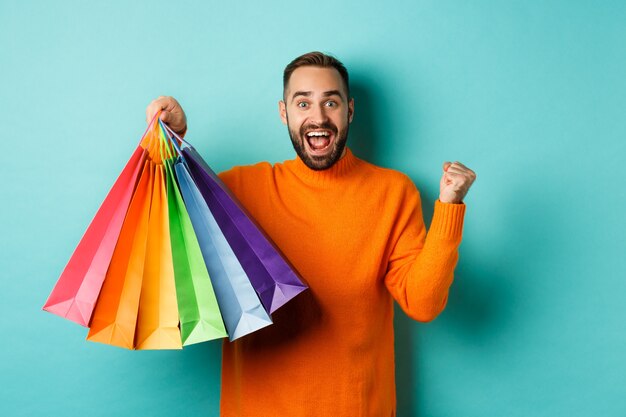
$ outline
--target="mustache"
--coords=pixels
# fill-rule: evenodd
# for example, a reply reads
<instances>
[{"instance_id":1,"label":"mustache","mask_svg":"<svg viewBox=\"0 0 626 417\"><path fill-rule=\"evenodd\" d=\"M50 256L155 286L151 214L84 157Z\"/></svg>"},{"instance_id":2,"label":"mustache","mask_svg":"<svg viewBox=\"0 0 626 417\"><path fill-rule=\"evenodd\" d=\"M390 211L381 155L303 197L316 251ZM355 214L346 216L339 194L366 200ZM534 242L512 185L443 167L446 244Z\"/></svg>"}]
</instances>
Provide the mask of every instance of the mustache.
<instances>
[{"instance_id":1,"label":"mustache","mask_svg":"<svg viewBox=\"0 0 626 417\"><path fill-rule=\"evenodd\" d=\"M324 129L332 131L335 134L337 134L338 130L336 126L333 124L329 122L324 122L326 123L318 124L311 124L305 125L300 128L300 135L304 137L304 134L307 130Z\"/></svg>"}]
</instances>

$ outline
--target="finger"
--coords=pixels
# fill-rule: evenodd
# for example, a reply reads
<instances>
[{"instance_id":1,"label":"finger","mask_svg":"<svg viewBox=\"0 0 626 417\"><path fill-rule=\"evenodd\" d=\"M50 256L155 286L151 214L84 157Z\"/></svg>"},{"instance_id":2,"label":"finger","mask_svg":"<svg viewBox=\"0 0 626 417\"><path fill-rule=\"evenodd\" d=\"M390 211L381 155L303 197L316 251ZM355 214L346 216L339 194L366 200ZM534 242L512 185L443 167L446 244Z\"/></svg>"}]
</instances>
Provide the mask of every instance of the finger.
<instances>
[{"instance_id":1,"label":"finger","mask_svg":"<svg viewBox=\"0 0 626 417\"><path fill-rule=\"evenodd\" d=\"M470 174L468 171L454 166L453 164L452 166L450 166L446 172L449 173L454 173L469 176Z\"/></svg>"},{"instance_id":2,"label":"finger","mask_svg":"<svg viewBox=\"0 0 626 417\"><path fill-rule=\"evenodd\" d=\"M452 163L451 167L460 169L461 171L465 172L471 177L475 179L477 177L476 176L475 172L466 166L461 163L457 161L453 162L455 163Z\"/></svg>"},{"instance_id":3,"label":"finger","mask_svg":"<svg viewBox=\"0 0 626 417\"><path fill-rule=\"evenodd\" d=\"M455 178L465 178L466 176L461 172L457 172L449 169L444 175L447 176Z\"/></svg>"},{"instance_id":4,"label":"finger","mask_svg":"<svg viewBox=\"0 0 626 417\"><path fill-rule=\"evenodd\" d=\"M471 170L467 167L461 163L457 161L456 161L452 163L451 162L451 167L454 168L470 172Z\"/></svg>"},{"instance_id":5,"label":"finger","mask_svg":"<svg viewBox=\"0 0 626 417\"><path fill-rule=\"evenodd\" d=\"M451 164L454 166L465 169L469 169L466 166L458 161L455 161Z\"/></svg>"},{"instance_id":6,"label":"finger","mask_svg":"<svg viewBox=\"0 0 626 417\"><path fill-rule=\"evenodd\" d=\"M152 101L148 106L146 110L146 122L149 123L151 122L157 112L163 109L164 102L162 101L163 97L162 96Z\"/></svg>"},{"instance_id":7,"label":"finger","mask_svg":"<svg viewBox=\"0 0 626 417\"><path fill-rule=\"evenodd\" d=\"M450 166L451 166L451 162L446 161L446 162L443 163L443 171L447 171Z\"/></svg>"},{"instance_id":8,"label":"finger","mask_svg":"<svg viewBox=\"0 0 626 417\"><path fill-rule=\"evenodd\" d=\"M448 171L453 170L451 171L457 172L468 173L468 174L472 172L471 170L464 166L456 163L452 163L450 167L449 166Z\"/></svg>"},{"instance_id":9,"label":"finger","mask_svg":"<svg viewBox=\"0 0 626 417\"><path fill-rule=\"evenodd\" d=\"M169 97L169 96L164 98L164 104L163 109L169 112L170 112L176 109L179 105L177 101L172 97Z\"/></svg>"},{"instance_id":10,"label":"finger","mask_svg":"<svg viewBox=\"0 0 626 417\"><path fill-rule=\"evenodd\" d=\"M146 111L146 123L150 123L156 111L154 101L153 101L147 106Z\"/></svg>"},{"instance_id":11,"label":"finger","mask_svg":"<svg viewBox=\"0 0 626 417\"><path fill-rule=\"evenodd\" d=\"M461 185L467 182L467 178L465 175L448 171L444 174L447 183L451 183L457 185Z\"/></svg>"}]
</instances>

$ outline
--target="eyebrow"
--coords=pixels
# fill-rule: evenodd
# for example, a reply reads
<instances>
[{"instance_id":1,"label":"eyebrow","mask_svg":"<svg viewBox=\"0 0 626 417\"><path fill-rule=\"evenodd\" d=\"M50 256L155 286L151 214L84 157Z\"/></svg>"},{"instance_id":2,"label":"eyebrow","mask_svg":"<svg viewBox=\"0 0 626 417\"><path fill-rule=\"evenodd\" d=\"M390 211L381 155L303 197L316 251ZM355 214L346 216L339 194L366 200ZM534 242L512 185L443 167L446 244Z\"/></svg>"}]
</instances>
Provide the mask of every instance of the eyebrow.
<instances>
[{"instance_id":1,"label":"eyebrow","mask_svg":"<svg viewBox=\"0 0 626 417\"><path fill-rule=\"evenodd\" d=\"M296 97L300 96L309 97L313 94L312 93L311 91L296 91L292 96L292 102ZM338 97L343 98L339 90L328 90L330 91L326 91L321 95L324 97L329 97L335 95L340 96Z\"/></svg>"}]
</instances>

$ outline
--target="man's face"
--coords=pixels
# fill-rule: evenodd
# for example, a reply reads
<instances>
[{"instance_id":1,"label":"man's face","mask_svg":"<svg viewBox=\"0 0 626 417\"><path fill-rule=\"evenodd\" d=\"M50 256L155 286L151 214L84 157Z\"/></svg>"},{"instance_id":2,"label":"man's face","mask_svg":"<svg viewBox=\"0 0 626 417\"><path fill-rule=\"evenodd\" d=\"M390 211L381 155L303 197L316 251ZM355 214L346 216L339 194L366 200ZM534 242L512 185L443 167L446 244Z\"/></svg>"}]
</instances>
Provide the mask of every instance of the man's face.
<instances>
[{"instance_id":1,"label":"man's face","mask_svg":"<svg viewBox=\"0 0 626 417\"><path fill-rule=\"evenodd\" d=\"M279 101L279 110L282 121L287 125L294 148L302 161L310 168L316 170L323 170L329 168L343 156L347 139L349 127L353 117L354 103L353 99L348 99L343 81L338 71L333 68L325 68L310 66L304 66L296 69L292 74L284 93L284 100Z\"/></svg>"}]
</instances>

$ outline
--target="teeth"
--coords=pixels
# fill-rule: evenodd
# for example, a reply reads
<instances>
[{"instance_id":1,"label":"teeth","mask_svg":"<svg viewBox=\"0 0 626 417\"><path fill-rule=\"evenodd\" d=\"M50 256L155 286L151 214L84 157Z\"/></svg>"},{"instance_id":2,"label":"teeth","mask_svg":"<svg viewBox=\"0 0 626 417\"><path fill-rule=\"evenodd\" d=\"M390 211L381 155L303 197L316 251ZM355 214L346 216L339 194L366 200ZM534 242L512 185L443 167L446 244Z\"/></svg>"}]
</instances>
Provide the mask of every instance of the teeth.
<instances>
[{"instance_id":1,"label":"teeth","mask_svg":"<svg viewBox=\"0 0 626 417\"><path fill-rule=\"evenodd\" d=\"M329 133L327 132L310 132L306 135L310 137L315 136L329 136Z\"/></svg>"}]
</instances>

